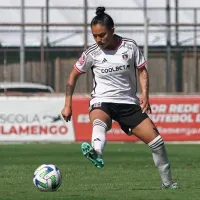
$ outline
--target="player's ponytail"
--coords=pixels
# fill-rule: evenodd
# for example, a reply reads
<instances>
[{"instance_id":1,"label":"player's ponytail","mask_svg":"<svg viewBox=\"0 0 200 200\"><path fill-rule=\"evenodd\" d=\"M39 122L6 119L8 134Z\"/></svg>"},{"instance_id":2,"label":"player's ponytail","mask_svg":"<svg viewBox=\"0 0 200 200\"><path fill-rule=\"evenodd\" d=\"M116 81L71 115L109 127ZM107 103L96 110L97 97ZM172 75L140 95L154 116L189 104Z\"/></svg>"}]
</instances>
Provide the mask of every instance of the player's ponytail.
<instances>
[{"instance_id":1,"label":"player's ponytail","mask_svg":"<svg viewBox=\"0 0 200 200\"><path fill-rule=\"evenodd\" d=\"M105 8L106 7L97 7L96 10L96 15L99 16L104 14Z\"/></svg>"},{"instance_id":2,"label":"player's ponytail","mask_svg":"<svg viewBox=\"0 0 200 200\"><path fill-rule=\"evenodd\" d=\"M92 19L91 24L91 28L94 25L99 24L104 25L108 28L106 29L112 29L114 26L114 22L110 15L109 15L106 13L105 12L106 8L105 10L105 7L97 7L96 10L96 16Z\"/></svg>"}]
</instances>

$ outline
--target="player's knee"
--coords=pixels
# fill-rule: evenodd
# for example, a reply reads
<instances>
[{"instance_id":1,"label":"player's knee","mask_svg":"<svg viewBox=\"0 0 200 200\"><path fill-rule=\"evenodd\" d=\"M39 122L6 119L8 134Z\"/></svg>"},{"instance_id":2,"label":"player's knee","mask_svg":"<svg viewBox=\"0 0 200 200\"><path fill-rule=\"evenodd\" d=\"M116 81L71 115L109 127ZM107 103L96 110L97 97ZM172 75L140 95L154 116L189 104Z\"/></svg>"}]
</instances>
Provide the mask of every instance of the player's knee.
<instances>
[{"instance_id":1,"label":"player's knee","mask_svg":"<svg viewBox=\"0 0 200 200\"><path fill-rule=\"evenodd\" d=\"M101 127L107 129L107 124L103 121L99 119L95 119L92 124L93 124L93 127L98 126L96 127Z\"/></svg>"},{"instance_id":2,"label":"player's knee","mask_svg":"<svg viewBox=\"0 0 200 200\"><path fill-rule=\"evenodd\" d=\"M103 121L99 119L95 119L92 124L93 124L93 129L96 128L94 129L99 129L107 131L110 130L111 126L111 125L109 122L108 124Z\"/></svg>"},{"instance_id":3,"label":"player's knee","mask_svg":"<svg viewBox=\"0 0 200 200\"><path fill-rule=\"evenodd\" d=\"M159 134L157 137L152 140L152 141L148 143L148 146L152 149L150 150L154 151L161 149L164 145L164 142L161 136Z\"/></svg>"},{"instance_id":4,"label":"player's knee","mask_svg":"<svg viewBox=\"0 0 200 200\"><path fill-rule=\"evenodd\" d=\"M92 147L95 141L97 142L98 140L99 142L107 140L106 139L107 124L106 123L99 119L95 119L93 122L92 138Z\"/></svg>"},{"instance_id":5,"label":"player's knee","mask_svg":"<svg viewBox=\"0 0 200 200\"><path fill-rule=\"evenodd\" d=\"M105 136L107 129L107 124L101 120L99 119L95 119L93 122L92 138L92 140L93 140L97 139L101 137L105 137Z\"/></svg>"},{"instance_id":6,"label":"player's knee","mask_svg":"<svg viewBox=\"0 0 200 200\"><path fill-rule=\"evenodd\" d=\"M171 167L169 162L163 165L161 166L163 167L161 167L163 171L168 171L170 168Z\"/></svg>"}]
</instances>

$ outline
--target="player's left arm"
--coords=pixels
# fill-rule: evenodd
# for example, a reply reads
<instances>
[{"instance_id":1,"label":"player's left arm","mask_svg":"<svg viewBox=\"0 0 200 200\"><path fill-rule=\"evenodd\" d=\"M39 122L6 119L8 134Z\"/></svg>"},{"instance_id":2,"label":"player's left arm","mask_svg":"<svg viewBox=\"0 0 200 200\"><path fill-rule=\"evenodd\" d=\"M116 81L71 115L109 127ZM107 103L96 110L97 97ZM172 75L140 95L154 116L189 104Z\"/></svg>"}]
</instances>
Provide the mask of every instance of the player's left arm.
<instances>
[{"instance_id":1,"label":"player's left arm","mask_svg":"<svg viewBox=\"0 0 200 200\"><path fill-rule=\"evenodd\" d=\"M134 65L138 71L140 87L141 87L141 91L140 106L143 112L151 113L151 109L149 103L149 79L148 72L145 66L146 66L147 63L143 55L143 54L137 45L136 43L133 49L133 51Z\"/></svg>"},{"instance_id":2,"label":"player's left arm","mask_svg":"<svg viewBox=\"0 0 200 200\"><path fill-rule=\"evenodd\" d=\"M138 68L139 84L140 82L141 92L141 100L140 105L143 112L151 113L151 110L149 102L149 79L148 72L145 66L144 66L140 68Z\"/></svg>"}]
</instances>

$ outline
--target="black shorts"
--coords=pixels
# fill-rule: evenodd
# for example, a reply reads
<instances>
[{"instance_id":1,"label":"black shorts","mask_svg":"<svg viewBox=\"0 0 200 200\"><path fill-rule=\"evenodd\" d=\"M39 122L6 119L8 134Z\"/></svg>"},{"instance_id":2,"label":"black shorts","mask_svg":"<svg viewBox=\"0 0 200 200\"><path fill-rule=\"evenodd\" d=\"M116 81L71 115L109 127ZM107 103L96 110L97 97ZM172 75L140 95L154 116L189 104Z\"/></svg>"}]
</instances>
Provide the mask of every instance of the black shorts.
<instances>
[{"instance_id":1,"label":"black shorts","mask_svg":"<svg viewBox=\"0 0 200 200\"><path fill-rule=\"evenodd\" d=\"M143 113L139 105L131 104L111 103L105 103L101 102L103 103L96 103L92 105L89 109L90 113L92 110L99 109L103 111L109 115L111 119L112 119L119 123L119 124L121 128L126 134L130 135L131 130L141 123L144 119L148 118L148 115L145 113Z\"/></svg>"}]
</instances>

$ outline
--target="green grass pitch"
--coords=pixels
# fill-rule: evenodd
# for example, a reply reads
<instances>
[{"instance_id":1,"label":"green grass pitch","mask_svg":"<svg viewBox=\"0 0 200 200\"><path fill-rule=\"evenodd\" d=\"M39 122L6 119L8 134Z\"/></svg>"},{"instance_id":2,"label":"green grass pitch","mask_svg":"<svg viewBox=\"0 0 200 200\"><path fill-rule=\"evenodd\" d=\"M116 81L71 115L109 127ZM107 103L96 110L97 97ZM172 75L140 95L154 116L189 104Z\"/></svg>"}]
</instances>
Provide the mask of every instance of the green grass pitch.
<instances>
[{"instance_id":1,"label":"green grass pitch","mask_svg":"<svg viewBox=\"0 0 200 200\"><path fill-rule=\"evenodd\" d=\"M161 190L160 185L161 181L156 168L153 163L150 150L146 145L130 143L124 144L114 144L108 143L104 152L105 167L101 169L95 168L87 159L82 156L80 149L80 144L28 144L6 145L0 145L0 199L3 200L90 200L180 200L200 200L200 145L196 144L192 145L187 144L183 145L168 144L166 145L171 163L174 178L182 187L182 189L176 190ZM32 181L34 170L40 165L45 163L51 163L57 165L62 174L63 180L61 187L55 192L41 192L34 186Z\"/></svg>"}]
</instances>

